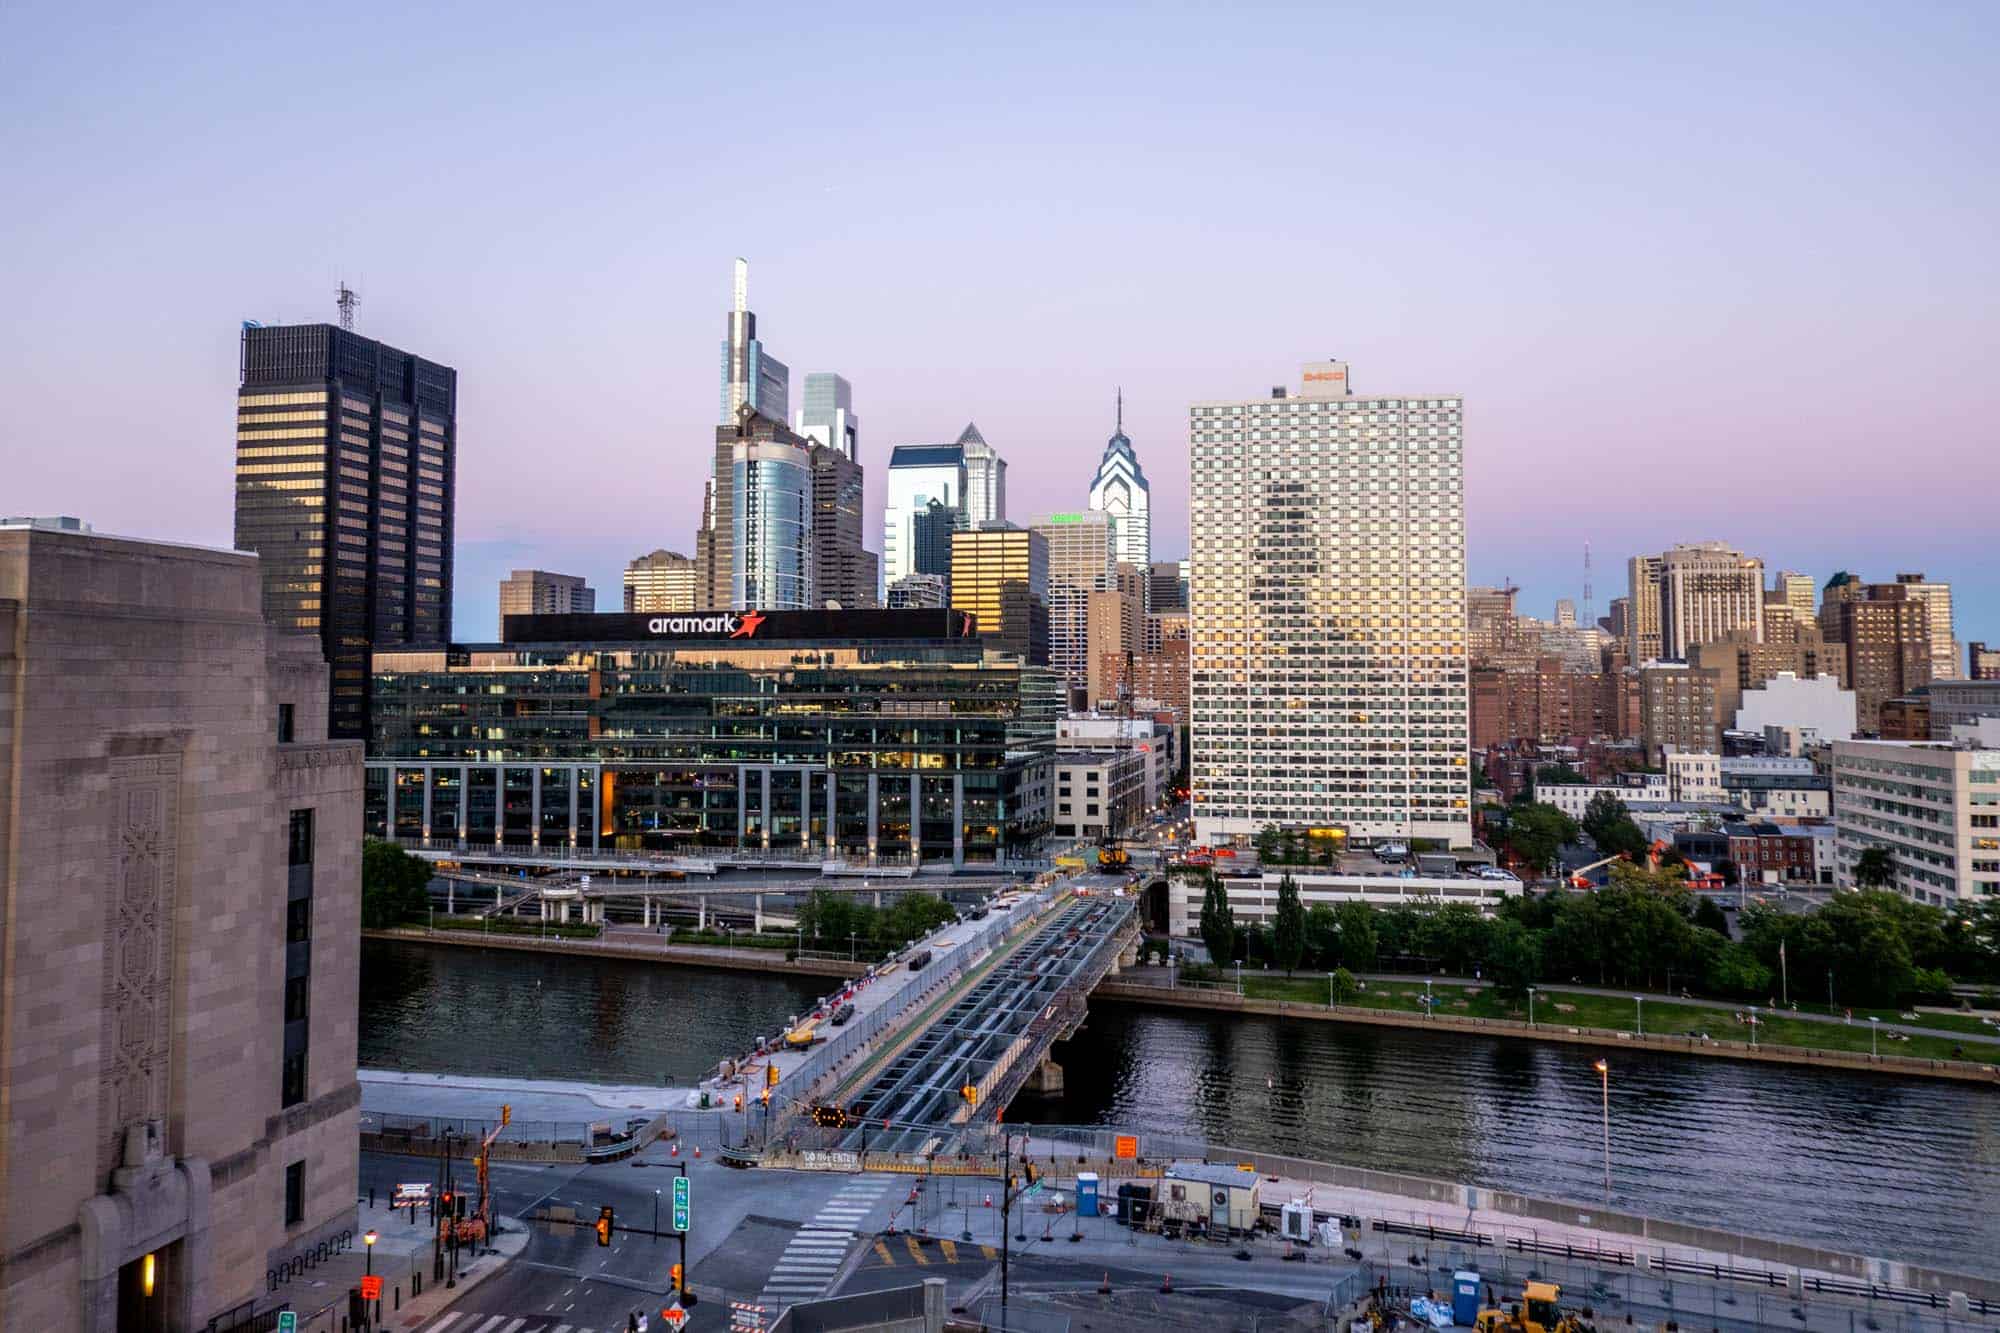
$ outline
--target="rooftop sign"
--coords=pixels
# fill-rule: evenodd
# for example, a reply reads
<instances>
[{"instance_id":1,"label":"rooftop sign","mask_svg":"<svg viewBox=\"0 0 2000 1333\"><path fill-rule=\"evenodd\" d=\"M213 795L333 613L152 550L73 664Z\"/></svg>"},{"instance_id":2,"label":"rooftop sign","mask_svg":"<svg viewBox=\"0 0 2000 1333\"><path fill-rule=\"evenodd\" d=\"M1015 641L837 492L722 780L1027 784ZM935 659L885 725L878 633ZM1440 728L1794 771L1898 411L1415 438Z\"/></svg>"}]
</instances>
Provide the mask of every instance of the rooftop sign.
<instances>
[{"instance_id":1,"label":"rooftop sign","mask_svg":"<svg viewBox=\"0 0 2000 1333\"><path fill-rule=\"evenodd\" d=\"M742 641L754 644L828 641L907 640L971 638L974 624L969 613L941 608L764 612L753 609L733 611L705 611L656 615L625 613L543 615L508 615L503 618L502 640L505 644L691 642L726 643Z\"/></svg>"}]
</instances>

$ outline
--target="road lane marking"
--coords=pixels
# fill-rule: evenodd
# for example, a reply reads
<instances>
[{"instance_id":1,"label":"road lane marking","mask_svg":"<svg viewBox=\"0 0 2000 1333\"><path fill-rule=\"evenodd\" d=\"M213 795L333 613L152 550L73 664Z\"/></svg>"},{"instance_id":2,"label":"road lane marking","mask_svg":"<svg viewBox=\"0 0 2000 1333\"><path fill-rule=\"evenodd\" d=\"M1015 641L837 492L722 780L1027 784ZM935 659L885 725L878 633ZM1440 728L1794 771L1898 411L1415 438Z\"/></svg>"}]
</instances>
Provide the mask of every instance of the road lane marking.
<instances>
[{"instance_id":1,"label":"road lane marking","mask_svg":"<svg viewBox=\"0 0 2000 1333\"><path fill-rule=\"evenodd\" d=\"M501 1315L494 1315L485 1322L473 1333L488 1333L502 1323L507 1316Z\"/></svg>"},{"instance_id":2,"label":"road lane marking","mask_svg":"<svg viewBox=\"0 0 2000 1333\"><path fill-rule=\"evenodd\" d=\"M874 1244L874 1248L877 1254L885 1264L891 1264L895 1262L889 1253L885 1242L879 1239Z\"/></svg>"},{"instance_id":3,"label":"road lane marking","mask_svg":"<svg viewBox=\"0 0 2000 1333\"><path fill-rule=\"evenodd\" d=\"M443 1333L465 1315L461 1313L448 1313L429 1326L429 1333Z\"/></svg>"},{"instance_id":4,"label":"road lane marking","mask_svg":"<svg viewBox=\"0 0 2000 1333\"><path fill-rule=\"evenodd\" d=\"M906 1245L911 1256L917 1264L927 1266L929 1262L928 1258L924 1255L920 1246L914 1237L905 1235Z\"/></svg>"},{"instance_id":5,"label":"road lane marking","mask_svg":"<svg viewBox=\"0 0 2000 1333\"><path fill-rule=\"evenodd\" d=\"M956 1242L945 1239L939 1242L947 1263L957 1263Z\"/></svg>"}]
</instances>

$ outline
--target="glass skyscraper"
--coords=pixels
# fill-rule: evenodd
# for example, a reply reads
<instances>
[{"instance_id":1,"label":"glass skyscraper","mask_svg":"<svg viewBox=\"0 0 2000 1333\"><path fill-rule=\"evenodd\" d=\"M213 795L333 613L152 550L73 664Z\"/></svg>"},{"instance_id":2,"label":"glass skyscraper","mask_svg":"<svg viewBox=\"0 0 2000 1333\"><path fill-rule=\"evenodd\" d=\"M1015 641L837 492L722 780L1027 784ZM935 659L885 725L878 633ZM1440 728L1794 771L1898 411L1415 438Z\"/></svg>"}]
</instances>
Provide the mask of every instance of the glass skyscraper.
<instances>
[{"instance_id":1,"label":"glass skyscraper","mask_svg":"<svg viewBox=\"0 0 2000 1333\"><path fill-rule=\"evenodd\" d=\"M1306 364L1302 392L1246 401L1201 403L1190 408L1191 481L1192 781L1197 837L1209 842L1251 837L1265 824L1343 827L1358 837L1431 838L1462 846L1471 840L1461 401L1457 396L1359 397L1350 393L1345 363Z\"/></svg>"},{"instance_id":2,"label":"glass skyscraper","mask_svg":"<svg viewBox=\"0 0 2000 1333\"><path fill-rule=\"evenodd\" d=\"M732 461L733 532L731 606L767 610L807 609L816 605L813 529L813 475L809 451L774 439L737 443Z\"/></svg>"},{"instance_id":3,"label":"glass skyscraper","mask_svg":"<svg viewBox=\"0 0 2000 1333\"><path fill-rule=\"evenodd\" d=\"M260 555L266 618L280 629L317 633L331 669L330 736L339 740L367 736L370 647L444 643L451 635L456 371L329 324L243 328L237 420L234 546Z\"/></svg>"}]
</instances>

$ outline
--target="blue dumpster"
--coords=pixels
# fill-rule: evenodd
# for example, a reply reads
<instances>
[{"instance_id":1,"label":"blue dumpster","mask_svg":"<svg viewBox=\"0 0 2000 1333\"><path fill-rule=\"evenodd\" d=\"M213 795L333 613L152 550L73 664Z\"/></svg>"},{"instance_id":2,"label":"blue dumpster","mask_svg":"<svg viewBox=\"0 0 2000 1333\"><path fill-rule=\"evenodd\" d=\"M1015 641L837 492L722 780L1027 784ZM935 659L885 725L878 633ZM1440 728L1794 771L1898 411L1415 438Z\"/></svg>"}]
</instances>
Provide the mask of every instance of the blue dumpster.
<instances>
[{"instance_id":1,"label":"blue dumpster","mask_svg":"<svg viewBox=\"0 0 2000 1333\"><path fill-rule=\"evenodd\" d=\"M1079 1172L1076 1178L1076 1210L1079 1216L1088 1217L1098 1217L1099 1178L1095 1172Z\"/></svg>"},{"instance_id":2,"label":"blue dumpster","mask_svg":"<svg viewBox=\"0 0 2000 1333\"><path fill-rule=\"evenodd\" d=\"M1453 1286L1453 1321L1455 1325L1470 1328L1476 1325L1480 1306L1481 1288L1481 1277L1477 1271L1461 1270L1454 1273Z\"/></svg>"}]
</instances>

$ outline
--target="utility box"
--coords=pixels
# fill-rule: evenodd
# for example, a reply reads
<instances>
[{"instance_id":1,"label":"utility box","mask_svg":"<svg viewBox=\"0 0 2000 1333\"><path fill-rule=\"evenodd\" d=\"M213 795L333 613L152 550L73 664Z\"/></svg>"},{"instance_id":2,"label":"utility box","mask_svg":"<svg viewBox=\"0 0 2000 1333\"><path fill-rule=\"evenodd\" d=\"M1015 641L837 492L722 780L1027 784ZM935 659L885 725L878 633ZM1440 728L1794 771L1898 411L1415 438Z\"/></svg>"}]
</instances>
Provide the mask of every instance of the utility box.
<instances>
[{"instance_id":1,"label":"utility box","mask_svg":"<svg viewBox=\"0 0 2000 1333\"><path fill-rule=\"evenodd\" d=\"M1075 1189L1076 1211L1080 1217L1095 1217L1099 1215L1099 1178L1095 1172L1079 1172L1076 1177Z\"/></svg>"},{"instance_id":2,"label":"utility box","mask_svg":"<svg viewBox=\"0 0 2000 1333\"><path fill-rule=\"evenodd\" d=\"M1308 1244L1312 1243L1315 1217L1313 1207L1304 1200L1293 1200L1282 1205L1280 1211L1280 1234L1285 1240Z\"/></svg>"},{"instance_id":3,"label":"utility box","mask_svg":"<svg viewBox=\"0 0 2000 1333\"><path fill-rule=\"evenodd\" d=\"M1453 1321L1455 1325L1468 1328L1476 1326L1480 1308L1481 1286L1481 1275L1475 1270L1458 1270L1453 1276Z\"/></svg>"}]
</instances>

